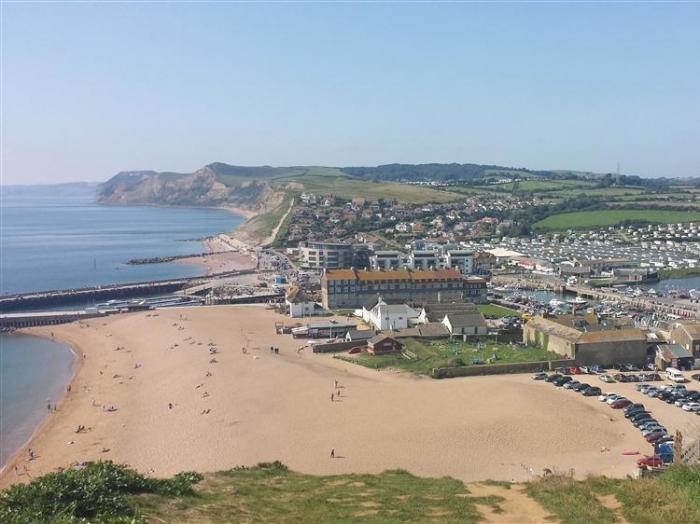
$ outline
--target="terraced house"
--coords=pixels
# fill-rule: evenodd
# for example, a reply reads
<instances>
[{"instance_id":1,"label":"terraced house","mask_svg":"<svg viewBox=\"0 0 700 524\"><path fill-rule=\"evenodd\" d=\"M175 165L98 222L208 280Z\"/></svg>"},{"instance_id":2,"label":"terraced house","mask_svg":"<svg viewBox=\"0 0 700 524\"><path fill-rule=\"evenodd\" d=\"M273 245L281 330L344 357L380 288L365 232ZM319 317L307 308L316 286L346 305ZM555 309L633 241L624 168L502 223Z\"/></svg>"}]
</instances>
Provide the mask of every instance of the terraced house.
<instances>
[{"instance_id":1,"label":"terraced house","mask_svg":"<svg viewBox=\"0 0 700 524\"><path fill-rule=\"evenodd\" d=\"M419 306L425 304L460 302L484 302L486 298L486 281L479 277L463 277L458 269L422 270L402 269L387 271L376 271L349 269L329 270L325 271L321 279L322 301L325 308L358 307L372 303L380 295L384 300L394 303L400 302Z\"/></svg>"}]
</instances>

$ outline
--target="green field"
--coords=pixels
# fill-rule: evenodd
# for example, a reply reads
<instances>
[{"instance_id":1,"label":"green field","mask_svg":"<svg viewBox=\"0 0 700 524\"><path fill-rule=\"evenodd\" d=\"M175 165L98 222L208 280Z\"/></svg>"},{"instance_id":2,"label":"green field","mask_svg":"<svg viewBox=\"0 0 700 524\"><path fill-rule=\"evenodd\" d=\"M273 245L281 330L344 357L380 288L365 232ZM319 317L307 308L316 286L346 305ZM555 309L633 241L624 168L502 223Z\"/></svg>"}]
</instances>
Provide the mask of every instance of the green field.
<instances>
[{"instance_id":1,"label":"green field","mask_svg":"<svg viewBox=\"0 0 700 524\"><path fill-rule=\"evenodd\" d=\"M477 304L477 310L485 316L504 317L510 317L512 316L519 317L523 314L519 311L505 307L494 304Z\"/></svg>"},{"instance_id":2,"label":"green field","mask_svg":"<svg viewBox=\"0 0 700 524\"><path fill-rule=\"evenodd\" d=\"M401 354L383 355L374 356L368 353L362 353L355 355L336 355L337 358L375 369L392 368L400 369L419 374L430 374L433 368L467 365L479 365L475 362L486 363L494 354L498 357L493 363L535 362L560 359L559 355L536 347L502 344L491 342L479 344L452 339L429 341L410 338L400 339L405 345L405 349L416 357L407 358Z\"/></svg>"},{"instance_id":3,"label":"green field","mask_svg":"<svg viewBox=\"0 0 700 524\"><path fill-rule=\"evenodd\" d=\"M273 182L277 187L292 187L296 190L303 190L317 194L332 193L338 197L348 200L358 196L375 201L380 198L389 199L395 199L400 202L421 204L426 203L443 203L458 200L459 196L453 193L420 186L410 185L393 182L380 181L376 182L352 177L335 168L311 167L306 169L303 174L275 178Z\"/></svg>"},{"instance_id":4,"label":"green field","mask_svg":"<svg viewBox=\"0 0 700 524\"><path fill-rule=\"evenodd\" d=\"M277 206L268 212L255 216L236 228L236 235L241 235L255 242L260 242L269 238L289 209L295 195L291 191L284 195L282 202ZM278 239L286 232L284 223L278 232L277 237L273 241ZM285 221L288 226L288 219Z\"/></svg>"},{"instance_id":5,"label":"green field","mask_svg":"<svg viewBox=\"0 0 700 524\"><path fill-rule=\"evenodd\" d=\"M627 220L655 223L675 223L695 221L700 220L700 212L696 212L650 209L603 209L559 214L548 217L534 224L533 228L541 230L553 230L578 229L611 226Z\"/></svg>"}]
</instances>

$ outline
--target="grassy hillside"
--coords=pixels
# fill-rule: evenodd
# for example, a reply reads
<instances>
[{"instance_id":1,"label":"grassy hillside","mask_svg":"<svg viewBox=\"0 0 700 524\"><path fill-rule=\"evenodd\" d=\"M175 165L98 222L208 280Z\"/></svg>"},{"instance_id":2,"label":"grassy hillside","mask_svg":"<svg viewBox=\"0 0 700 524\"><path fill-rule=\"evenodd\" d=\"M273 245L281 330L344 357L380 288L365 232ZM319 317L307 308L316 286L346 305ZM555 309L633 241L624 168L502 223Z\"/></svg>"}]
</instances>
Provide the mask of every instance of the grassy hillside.
<instances>
[{"instance_id":1,"label":"grassy hillside","mask_svg":"<svg viewBox=\"0 0 700 524\"><path fill-rule=\"evenodd\" d=\"M8 524L89 522L130 523L335 522L449 522L472 523L488 518L501 522L560 522L566 524L605 524L614 522L683 524L700 522L700 467L674 466L659 476L637 480L592 477L580 482L563 475L554 475L523 484L485 481L468 485L451 478L419 478L399 469L378 474L309 475L292 472L279 462L261 464L251 468L236 468L211 474L184 473L170 479L153 479L109 462L90 463L82 470L70 469L33 479L30 484L18 484L0 493L0 521ZM343 460L341 455L326 460Z\"/></svg>"},{"instance_id":2,"label":"grassy hillside","mask_svg":"<svg viewBox=\"0 0 700 524\"><path fill-rule=\"evenodd\" d=\"M533 228L539 230L552 230L579 229L610 226L626 221L644 221L654 223L675 223L695 221L700 220L700 212L647 209L606 209L602 210L596 210L556 214L534 223Z\"/></svg>"},{"instance_id":3,"label":"grassy hillside","mask_svg":"<svg viewBox=\"0 0 700 524\"><path fill-rule=\"evenodd\" d=\"M458 195L421 186L409 185L392 182L366 180L352 177L335 168L317 167L304 168L303 174L293 174L275 178L272 183L274 187L292 186L298 189L319 194L332 193L341 198L348 199L359 196L375 201L380 198L393 199L406 203L428 203L433 202L440 203L453 201L459 199Z\"/></svg>"}]
</instances>

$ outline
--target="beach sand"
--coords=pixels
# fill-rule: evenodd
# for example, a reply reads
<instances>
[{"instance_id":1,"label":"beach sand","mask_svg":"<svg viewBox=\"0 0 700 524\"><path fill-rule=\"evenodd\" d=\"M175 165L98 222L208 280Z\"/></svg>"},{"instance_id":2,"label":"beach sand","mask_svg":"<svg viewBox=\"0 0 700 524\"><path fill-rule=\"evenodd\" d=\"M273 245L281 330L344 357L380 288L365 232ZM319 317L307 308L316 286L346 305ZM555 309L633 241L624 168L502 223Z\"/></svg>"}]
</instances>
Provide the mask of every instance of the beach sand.
<instances>
[{"instance_id":1,"label":"beach sand","mask_svg":"<svg viewBox=\"0 0 700 524\"><path fill-rule=\"evenodd\" d=\"M307 341L275 334L274 322L291 320L261 306L221 306L170 309L119 315L84 322L26 330L34 334L47 335L51 331L85 356L57 413L49 416L30 444L39 457L27 463L26 448L17 453L0 476L0 486L29 479L14 474L13 465L27 466L33 476L86 460L110 459L162 477L184 470L213 471L278 459L299 472L320 474L374 472L400 467L420 476L451 476L463 480L526 480L548 468L584 476L590 473L624 476L633 472L636 458L622 455L627 449L648 453L651 449L620 411L612 410L596 400L531 380L527 375L464 378L439 381L391 371L378 372L298 348ZM102 409L109 402L117 408L113 413ZM278 355L269 352L271 344L281 349ZM211 356L209 343L213 343L219 352ZM77 425L86 425L86 432L76 433ZM343 387L334 389L336 379ZM337 458L328 457L332 448Z\"/></svg>"},{"instance_id":2,"label":"beach sand","mask_svg":"<svg viewBox=\"0 0 700 524\"><path fill-rule=\"evenodd\" d=\"M206 274L255 269L257 265L257 260L255 255L250 251L248 247L242 244L237 240L225 234L220 234L206 239L204 243L210 255L187 257L175 260L179 263L204 265L206 269Z\"/></svg>"}]
</instances>

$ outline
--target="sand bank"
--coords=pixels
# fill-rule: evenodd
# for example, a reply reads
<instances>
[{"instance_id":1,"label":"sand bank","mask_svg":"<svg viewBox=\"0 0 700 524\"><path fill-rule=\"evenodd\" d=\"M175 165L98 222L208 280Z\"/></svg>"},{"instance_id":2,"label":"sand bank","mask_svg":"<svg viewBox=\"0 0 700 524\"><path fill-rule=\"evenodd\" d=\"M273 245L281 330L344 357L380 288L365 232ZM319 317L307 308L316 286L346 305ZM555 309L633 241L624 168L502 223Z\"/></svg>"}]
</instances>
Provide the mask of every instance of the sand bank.
<instances>
[{"instance_id":1,"label":"sand bank","mask_svg":"<svg viewBox=\"0 0 700 524\"><path fill-rule=\"evenodd\" d=\"M623 476L633 471L635 458L621 455L625 450L651 451L649 446L621 414L595 400L530 380L528 376L479 377L438 381L392 372L378 372L297 348L305 341L274 333L274 322L286 319L273 312L257 306L223 306L215 307L179 308L128 314L49 328L59 337L86 355L57 414L50 416L31 443L39 458L25 463L26 449L14 458L36 475L85 460L111 459L159 476L186 470L212 471L277 459L302 472L324 474L351 472L376 472L399 467L424 476L448 475L467 481L486 479L525 480L547 468L566 471L572 468L579 477L591 473ZM10 466L0 478L0 486L26 479L15 476ZM45 334L48 328L34 328L30 333ZM271 344L280 348L278 356L268 350ZM103 406L112 403L117 411L107 412ZM86 432L76 433L77 425L86 425ZM219 352L210 355L210 342ZM333 388L336 379L343 387ZM328 457L333 448L337 458Z\"/></svg>"},{"instance_id":2,"label":"sand bank","mask_svg":"<svg viewBox=\"0 0 700 524\"><path fill-rule=\"evenodd\" d=\"M207 238L204 242L207 250L211 254L207 255L188 257L177 259L176 262L181 263L203 265L206 269L206 274L234 271L255 269L257 265L257 260L254 254L236 240L226 235L223 234Z\"/></svg>"}]
</instances>

